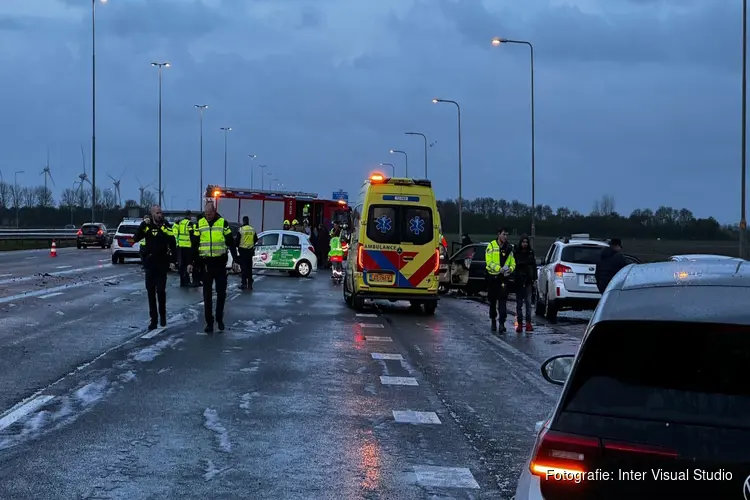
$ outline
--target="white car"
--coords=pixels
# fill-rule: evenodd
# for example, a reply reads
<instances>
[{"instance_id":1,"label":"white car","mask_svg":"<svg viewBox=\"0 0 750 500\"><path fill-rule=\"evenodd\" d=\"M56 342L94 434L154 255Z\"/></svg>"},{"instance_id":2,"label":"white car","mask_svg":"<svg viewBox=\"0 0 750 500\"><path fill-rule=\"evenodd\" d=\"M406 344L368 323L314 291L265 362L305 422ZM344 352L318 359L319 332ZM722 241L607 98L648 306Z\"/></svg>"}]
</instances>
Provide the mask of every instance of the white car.
<instances>
[{"instance_id":1,"label":"white car","mask_svg":"<svg viewBox=\"0 0 750 500\"><path fill-rule=\"evenodd\" d=\"M674 255L669 258L669 262L688 262L705 261L728 260L735 259L739 261L743 260L738 258L729 256L710 254L685 254L683 255Z\"/></svg>"},{"instance_id":2,"label":"white car","mask_svg":"<svg viewBox=\"0 0 750 500\"><path fill-rule=\"evenodd\" d=\"M293 231L279 230L270 230L258 234L258 240L255 246L255 251L253 259L253 270L270 270L283 271L303 277L307 277L316 272L318 263L314 248L306 234ZM230 254L227 266L231 269L233 260Z\"/></svg>"},{"instance_id":3,"label":"white car","mask_svg":"<svg viewBox=\"0 0 750 500\"><path fill-rule=\"evenodd\" d=\"M126 258L131 258L140 259L140 243L133 242L133 238L143 220L144 219L124 219L119 225L113 238L111 248L112 264L123 264Z\"/></svg>"}]
</instances>

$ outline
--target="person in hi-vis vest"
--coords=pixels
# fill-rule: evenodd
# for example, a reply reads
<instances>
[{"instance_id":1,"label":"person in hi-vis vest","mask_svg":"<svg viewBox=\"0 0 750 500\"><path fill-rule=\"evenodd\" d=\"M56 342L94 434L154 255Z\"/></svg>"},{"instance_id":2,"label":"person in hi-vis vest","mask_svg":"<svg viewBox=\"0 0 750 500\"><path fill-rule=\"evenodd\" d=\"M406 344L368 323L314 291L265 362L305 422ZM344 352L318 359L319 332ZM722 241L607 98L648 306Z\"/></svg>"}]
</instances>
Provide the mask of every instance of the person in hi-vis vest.
<instances>
[{"instance_id":1,"label":"person in hi-vis vest","mask_svg":"<svg viewBox=\"0 0 750 500\"><path fill-rule=\"evenodd\" d=\"M254 253L254 247L257 242L257 234L252 226L250 225L248 216L243 216L243 224L240 229L237 238L237 244L239 256L239 264L241 268L242 281L239 289L247 289L252 290L253 286L253 281L252 269Z\"/></svg>"}]
</instances>

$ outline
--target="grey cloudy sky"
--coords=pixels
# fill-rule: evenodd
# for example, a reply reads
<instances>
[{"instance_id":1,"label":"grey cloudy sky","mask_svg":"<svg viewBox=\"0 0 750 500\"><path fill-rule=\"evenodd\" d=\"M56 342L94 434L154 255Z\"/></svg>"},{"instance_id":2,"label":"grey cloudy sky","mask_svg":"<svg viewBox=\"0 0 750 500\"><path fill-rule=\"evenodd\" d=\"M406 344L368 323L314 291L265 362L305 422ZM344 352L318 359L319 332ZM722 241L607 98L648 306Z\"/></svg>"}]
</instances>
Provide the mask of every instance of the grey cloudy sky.
<instances>
[{"instance_id":1,"label":"grey cloudy sky","mask_svg":"<svg viewBox=\"0 0 750 500\"><path fill-rule=\"evenodd\" d=\"M440 198L457 197L456 110L449 104L431 104L432 97L457 100L462 105L464 197L491 196L530 202L530 124L528 52L524 46L489 46L492 35L531 40L536 50L537 166L537 202L589 212L596 197L614 194L618 211L663 205L691 208L698 217L712 215L727 223L738 219L740 190L741 0L422 0L112 0L97 8L97 184L111 187L107 173L117 176L127 167L122 183L122 197L137 198L136 174L145 184L157 179L157 71L148 64L155 59L173 63L164 73L163 170L167 204L183 205L198 198L198 114L192 105L205 102L205 181L223 182L223 136L218 127L229 126L229 185L250 186L250 152L290 189L318 192L327 197L338 187L353 193L378 162L394 162L402 173L403 156L388 154L389 147L408 151L410 175L423 174L422 138L402 135L409 130L424 132L436 145L429 150L429 175ZM72 185L81 169L80 143L89 151L91 131L91 24L89 0L5 0L0 3L0 49L4 103L2 172L8 182L14 170L25 170L18 183L38 184L49 146L57 192Z\"/></svg>"}]
</instances>

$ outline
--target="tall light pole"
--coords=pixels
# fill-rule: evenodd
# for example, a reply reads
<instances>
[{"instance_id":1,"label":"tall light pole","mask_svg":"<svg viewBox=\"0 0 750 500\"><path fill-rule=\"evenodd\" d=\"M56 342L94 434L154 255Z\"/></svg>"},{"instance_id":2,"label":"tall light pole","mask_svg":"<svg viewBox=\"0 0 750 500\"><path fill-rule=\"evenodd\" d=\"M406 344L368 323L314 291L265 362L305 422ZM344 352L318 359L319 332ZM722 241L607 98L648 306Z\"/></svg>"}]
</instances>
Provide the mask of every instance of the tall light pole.
<instances>
[{"instance_id":1,"label":"tall light pole","mask_svg":"<svg viewBox=\"0 0 750 500\"><path fill-rule=\"evenodd\" d=\"M535 245L535 217L536 213L535 194L535 105L534 66L534 50L533 46L529 41L517 40L495 37L491 42L493 46L498 46L503 43L515 44L519 44L528 46L530 50L530 87L531 109L531 245L533 250ZM744 169L743 171L743 180L744 178Z\"/></svg>"},{"instance_id":2,"label":"tall light pole","mask_svg":"<svg viewBox=\"0 0 750 500\"><path fill-rule=\"evenodd\" d=\"M19 174L26 173L22 170L14 171L14 200L16 207L16 229L20 228L19 227L19 219L20 201L18 193L18 189L17 176Z\"/></svg>"},{"instance_id":3,"label":"tall light pole","mask_svg":"<svg viewBox=\"0 0 750 500\"><path fill-rule=\"evenodd\" d=\"M408 156L406 152L401 150L396 150L392 149L388 151L392 154L396 153L403 154L405 158L405 177L409 178L408 177Z\"/></svg>"},{"instance_id":4,"label":"tall light pole","mask_svg":"<svg viewBox=\"0 0 750 500\"><path fill-rule=\"evenodd\" d=\"M460 106L455 100L433 99L432 103L451 103L455 105L457 109L458 119L458 192L459 230L459 237L463 236L462 216L463 218L462 207L462 146L461 123L461 115Z\"/></svg>"},{"instance_id":5,"label":"tall light pole","mask_svg":"<svg viewBox=\"0 0 750 500\"><path fill-rule=\"evenodd\" d=\"M203 118L204 112L209 106L204 104L200 105L196 104L197 105L193 106L199 110L200 122L200 170L199 199L199 211L202 207L202 203L201 200L203 200L205 196L204 194L203 175L204 147L203 149Z\"/></svg>"},{"instance_id":6,"label":"tall light pole","mask_svg":"<svg viewBox=\"0 0 750 500\"><path fill-rule=\"evenodd\" d=\"M152 62L151 65L158 68L158 91L159 95L158 104L158 204L163 203L162 197L163 193L162 186L162 90L163 68L170 67L170 62Z\"/></svg>"},{"instance_id":7,"label":"tall light pole","mask_svg":"<svg viewBox=\"0 0 750 500\"><path fill-rule=\"evenodd\" d=\"M92 223L95 219L96 191L96 49L96 38L95 34L96 18L96 8L97 0L92 0L92 147L91 158L92 180ZM108 0L98 0L103 4Z\"/></svg>"},{"instance_id":8,"label":"tall light pole","mask_svg":"<svg viewBox=\"0 0 750 500\"><path fill-rule=\"evenodd\" d=\"M265 170L267 167L267 165L263 164L265 165L259 165L259 167L262 171L261 176L261 190L265 189L264 188L264 184Z\"/></svg>"},{"instance_id":9,"label":"tall light pole","mask_svg":"<svg viewBox=\"0 0 750 500\"><path fill-rule=\"evenodd\" d=\"M418 132L405 132L406 136L407 135L421 136L424 141L424 174L426 180L427 178L428 156L428 141L426 135L422 133Z\"/></svg>"},{"instance_id":10,"label":"tall light pole","mask_svg":"<svg viewBox=\"0 0 750 500\"><path fill-rule=\"evenodd\" d=\"M380 163L381 166L390 166L392 170L392 177L395 177L395 167L393 164L389 163Z\"/></svg>"},{"instance_id":11,"label":"tall light pole","mask_svg":"<svg viewBox=\"0 0 750 500\"><path fill-rule=\"evenodd\" d=\"M743 0L743 22L742 73L742 102L741 149L741 215L740 226L739 249L739 257L745 259L747 226L746 215L746 137L747 133L746 129L747 121L747 39L747 0Z\"/></svg>"},{"instance_id":12,"label":"tall light pole","mask_svg":"<svg viewBox=\"0 0 750 500\"><path fill-rule=\"evenodd\" d=\"M233 129L230 127L222 127L220 128L224 133L224 187L227 187L227 133Z\"/></svg>"},{"instance_id":13,"label":"tall light pole","mask_svg":"<svg viewBox=\"0 0 750 500\"><path fill-rule=\"evenodd\" d=\"M255 188L254 187L254 172L253 165L252 161L257 158L257 155L253 154L249 154L247 155L250 161L251 181L251 189Z\"/></svg>"}]
</instances>

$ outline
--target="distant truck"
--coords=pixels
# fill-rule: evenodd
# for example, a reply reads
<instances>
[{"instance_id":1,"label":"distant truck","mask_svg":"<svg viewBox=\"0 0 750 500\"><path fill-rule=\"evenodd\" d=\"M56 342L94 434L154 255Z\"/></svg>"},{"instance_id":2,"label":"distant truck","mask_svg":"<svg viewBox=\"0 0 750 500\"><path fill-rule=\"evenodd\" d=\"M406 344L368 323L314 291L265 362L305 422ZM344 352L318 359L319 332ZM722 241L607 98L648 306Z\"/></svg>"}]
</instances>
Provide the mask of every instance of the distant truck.
<instances>
[{"instance_id":1,"label":"distant truck","mask_svg":"<svg viewBox=\"0 0 750 500\"><path fill-rule=\"evenodd\" d=\"M329 230L335 222L351 226L351 209L344 200L336 200L320 199L316 193L310 193L275 190L262 190L224 187L209 185L205 193L206 201L214 201L218 211L226 220L232 223L242 222L243 216L249 216L251 224L257 232L282 229L284 220L291 222L296 219L301 223L307 222L312 229L321 223Z\"/></svg>"}]
</instances>

